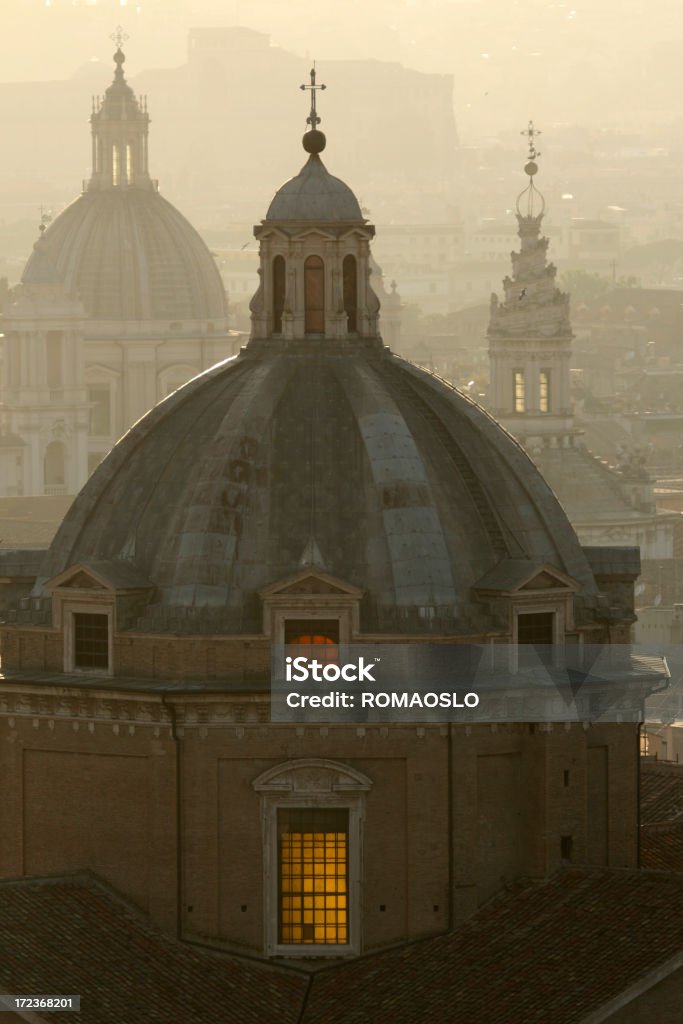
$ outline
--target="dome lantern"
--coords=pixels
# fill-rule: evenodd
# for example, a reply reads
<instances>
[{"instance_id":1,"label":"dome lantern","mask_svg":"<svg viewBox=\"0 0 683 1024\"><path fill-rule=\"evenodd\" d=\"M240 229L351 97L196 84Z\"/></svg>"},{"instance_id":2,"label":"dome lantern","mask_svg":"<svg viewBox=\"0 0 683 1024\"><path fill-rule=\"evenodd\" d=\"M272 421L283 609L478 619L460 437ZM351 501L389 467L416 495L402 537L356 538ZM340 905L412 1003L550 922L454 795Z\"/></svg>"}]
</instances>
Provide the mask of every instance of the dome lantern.
<instances>
[{"instance_id":1,"label":"dome lantern","mask_svg":"<svg viewBox=\"0 0 683 1024\"><path fill-rule=\"evenodd\" d=\"M145 98L137 98L125 78L123 67L126 58L121 45L128 38L119 27L111 37L117 47L113 57L115 65L114 79L102 98L94 98L90 121L92 129L92 174L87 189L137 188L150 189L154 186L148 170L148 133L149 119Z\"/></svg>"},{"instance_id":2,"label":"dome lantern","mask_svg":"<svg viewBox=\"0 0 683 1024\"><path fill-rule=\"evenodd\" d=\"M372 288L369 243L374 236L374 227L365 220L356 196L344 182L329 173L319 155L326 146L326 137L318 128L321 119L317 111L316 94L327 86L317 83L315 65L310 71L310 84L301 84L300 89L311 92L311 107L302 144L309 157L301 171L278 190L270 205L264 220L253 229L260 244L260 285L250 305L252 316L252 340L274 339L329 340L347 338L372 339L379 343L379 300Z\"/></svg>"}]
</instances>

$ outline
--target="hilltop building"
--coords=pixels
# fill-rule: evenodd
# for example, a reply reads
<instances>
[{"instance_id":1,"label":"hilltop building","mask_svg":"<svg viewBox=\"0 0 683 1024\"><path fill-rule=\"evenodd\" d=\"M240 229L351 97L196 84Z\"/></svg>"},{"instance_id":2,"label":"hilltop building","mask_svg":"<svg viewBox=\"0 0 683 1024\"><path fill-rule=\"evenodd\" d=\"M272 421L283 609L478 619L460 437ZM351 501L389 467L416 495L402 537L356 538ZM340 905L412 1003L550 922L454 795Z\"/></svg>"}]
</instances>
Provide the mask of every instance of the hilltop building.
<instances>
[{"instance_id":1,"label":"hilltop building","mask_svg":"<svg viewBox=\"0 0 683 1024\"><path fill-rule=\"evenodd\" d=\"M146 98L136 98L123 73L124 54L119 44L114 56L115 78L102 99L94 101L90 121L92 129L92 174L82 193L47 227L41 223L41 235L3 315L4 356L0 389L0 495L74 495L124 431L158 401L193 376L232 352L224 287L212 255L194 228L160 193L148 167L148 115Z\"/></svg>"}]
</instances>

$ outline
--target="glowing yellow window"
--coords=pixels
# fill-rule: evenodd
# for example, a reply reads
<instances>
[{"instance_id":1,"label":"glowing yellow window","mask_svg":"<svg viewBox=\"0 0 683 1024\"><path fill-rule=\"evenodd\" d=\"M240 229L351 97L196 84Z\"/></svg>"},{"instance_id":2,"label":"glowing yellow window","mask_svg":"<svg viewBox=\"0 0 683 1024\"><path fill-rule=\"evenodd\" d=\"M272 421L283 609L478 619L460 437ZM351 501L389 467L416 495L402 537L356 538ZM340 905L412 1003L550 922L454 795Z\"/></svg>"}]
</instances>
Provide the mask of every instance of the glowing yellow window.
<instances>
[{"instance_id":1,"label":"glowing yellow window","mask_svg":"<svg viewBox=\"0 0 683 1024\"><path fill-rule=\"evenodd\" d=\"M514 412L519 413L524 413L526 408L525 385L525 378L523 370L515 370L513 374L513 392Z\"/></svg>"},{"instance_id":2,"label":"glowing yellow window","mask_svg":"<svg viewBox=\"0 0 683 1024\"><path fill-rule=\"evenodd\" d=\"M550 412L550 370L541 370L539 376L539 411L543 413Z\"/></svg>"},{"instance_id":3,"label":"glowing yellow window","mask_svg":"<svg viewBox=\"0 0 683 1024\"><path fill-rule=\"evenodd\" d=\"M279 942L283 944L344 945L349 943L348 900L348 811L332 808L285 808L278 811L279 923Z\"/></svg>"}]
</instances>

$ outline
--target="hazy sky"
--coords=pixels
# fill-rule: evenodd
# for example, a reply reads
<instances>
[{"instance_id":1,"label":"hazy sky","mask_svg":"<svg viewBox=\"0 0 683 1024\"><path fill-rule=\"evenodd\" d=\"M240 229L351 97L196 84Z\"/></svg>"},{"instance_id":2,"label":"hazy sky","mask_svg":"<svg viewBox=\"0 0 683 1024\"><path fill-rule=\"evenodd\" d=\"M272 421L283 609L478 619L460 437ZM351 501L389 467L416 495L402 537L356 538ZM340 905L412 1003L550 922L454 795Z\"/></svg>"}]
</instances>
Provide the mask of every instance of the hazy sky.
<instances>
[{"instance_id":1,"label":"hazy sky","mask_svg":"<svg viewBox=\"0 0 683 1024\"><path fill-rule=\"evenodd\" d=\"M93 58L110 64L111 46L108 36L119 22L130 35L129 55L136 68L172 67L185 61L187 29L197 25L244 25L270 34L274 44L323 62L327 58L373 58L398 61L417 69L453 73L456 118L464 139L485 135L526 113L561 123L652 124L654 129L679 116L683 84L680 55L683 44L683 3L679 0L657 0L646 7L641 0L442 0L137 0L2 0L2 32L0 36L0 81L69 78Z\"/></svg>"}]
</instances>

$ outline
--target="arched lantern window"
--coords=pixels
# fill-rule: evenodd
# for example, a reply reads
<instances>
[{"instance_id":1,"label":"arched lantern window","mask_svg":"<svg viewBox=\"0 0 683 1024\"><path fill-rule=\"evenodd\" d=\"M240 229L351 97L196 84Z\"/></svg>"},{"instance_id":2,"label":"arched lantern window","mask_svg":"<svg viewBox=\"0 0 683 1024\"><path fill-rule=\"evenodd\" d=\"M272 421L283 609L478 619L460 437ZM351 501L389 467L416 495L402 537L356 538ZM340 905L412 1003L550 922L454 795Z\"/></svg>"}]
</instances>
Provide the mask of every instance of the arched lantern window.
<instances>
[{"instance_id":1,"label":"arched lantern window","mask_svg":"<svg viewBox=\"0 0 683 1024\"><path fill-rule=\"evenodd\" d=\"M318 255L312 255L307 258L304 265L304 293L305 315L305 334L323 334L325 329L325 299L324 266L323 260Z\"/></svg>"},{"instance_id":2,"label":"arched lantern window","mask_svg":"<svg viewBox=\"0 0 683 1024\"><path fill-rule=\"evenodd\" d=\"M343 261L343 295L344 309L348 317L347 324L348 333L353 333L357 332L357 267L356 258L352 255L347 255Z\"/></svg>"},{"instance_id":3,"label":"arched lantern window","mask_svg":"<svg viewBox=\"0 0 683 1024\"><path fill-rule=\"evenodd\" d=\"M282 334L282 315L284 310L285 294L285 258L281 255L276 255L273 261L272 272L273 320L272 333L277 334Z\"/></svg>"}]
</instances>

